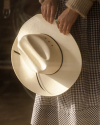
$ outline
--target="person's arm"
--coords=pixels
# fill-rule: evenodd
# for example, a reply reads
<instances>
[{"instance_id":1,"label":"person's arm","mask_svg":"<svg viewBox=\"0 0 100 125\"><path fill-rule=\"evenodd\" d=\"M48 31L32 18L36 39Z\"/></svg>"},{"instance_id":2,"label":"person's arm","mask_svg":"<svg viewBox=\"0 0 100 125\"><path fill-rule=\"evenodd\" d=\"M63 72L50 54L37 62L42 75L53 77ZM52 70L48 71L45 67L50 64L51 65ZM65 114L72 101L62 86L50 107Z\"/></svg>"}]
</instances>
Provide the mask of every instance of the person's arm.
<instances>
[{"instance_id":1,"label":"person's arm","mask_svg":"<svg viewBox=\"0 0 100 125\"><path fill-rule=\"evenodd\" d=\"M81 16L85 18L87 15L89 11L93 4L93 0L69 0L66 2L66 6L70 8L80 14Z\"/></svg>"},{"instance_id":2,"label":"person's arm","mask_svg":"<svg viewBox=\"0 0 100 125\"><path fill-rule=\"evenodd\" d=\"M67 35L70 31L73 24L74 24L78 17L78 15L80 15L85 18L87 15L89 11L93 4L93 0L68 0L66 3L66 5L68 8L64 10L58 18L58 22L59 22L57 25L61 33L64 33L62 34Z\"/></svg>"}]
</instances>

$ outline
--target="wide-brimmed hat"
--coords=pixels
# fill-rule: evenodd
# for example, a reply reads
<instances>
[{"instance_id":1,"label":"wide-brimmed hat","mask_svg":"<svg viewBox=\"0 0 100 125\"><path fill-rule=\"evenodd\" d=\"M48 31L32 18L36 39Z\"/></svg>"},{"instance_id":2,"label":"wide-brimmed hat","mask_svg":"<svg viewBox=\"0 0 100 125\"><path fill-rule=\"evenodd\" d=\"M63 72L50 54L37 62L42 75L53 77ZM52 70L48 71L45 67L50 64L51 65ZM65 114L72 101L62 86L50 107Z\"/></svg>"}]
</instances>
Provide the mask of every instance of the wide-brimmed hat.
<instances>
[{"instance_id":1,"label":"wide-brimmed hat","mask_svg":"<svg viewBox=\"0 0 100 125\"><path fill-rule=\"evenodd\" d=\"M51 24L45 21L41 14L38 14L31 18L26 22L24 24L21 28L16 38L12 47L11 54L11 59L13 68L15 72L15 73L22 84L31 91L40 95L47 96L53 96L61 94L68 90L76 81L78 78L80 74L82 65L82 61L80 51L76 42L72 36L71 34L65 35L64 35L59 31L55 22Z\"/></svg>"}]
</instances>

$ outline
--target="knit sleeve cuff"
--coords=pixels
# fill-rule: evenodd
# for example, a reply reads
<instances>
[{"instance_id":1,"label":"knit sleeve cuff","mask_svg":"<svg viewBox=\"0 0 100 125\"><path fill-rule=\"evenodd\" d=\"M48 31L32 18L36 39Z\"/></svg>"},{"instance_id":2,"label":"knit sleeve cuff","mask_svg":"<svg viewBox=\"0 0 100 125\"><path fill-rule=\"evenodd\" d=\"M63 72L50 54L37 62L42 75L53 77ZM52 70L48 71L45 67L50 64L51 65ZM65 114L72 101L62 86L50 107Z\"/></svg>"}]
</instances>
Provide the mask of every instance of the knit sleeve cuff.
<instances>
[{"instance_id":1,"label":"knit sleeve cuff","mask_svg":"<svg viewBox=\"0 0 100 125\"><path fill-rule=\"evenodd\" d=\"M40 2L41 4L45 1L43 0L39 0L39 4Z\"/></svg>"},{"instance_id":2,"label":"knit sleeve cuff","mask_svg":"<svg viewBox=\"0 0 100 125\"><path fill-rule=\"evenodd\" d=\"M89 11L93 4L93 2L89 0L69 0L66 2L66 6L72 9L73 10L74 10L78 13L83 17L85 18L87 15Z\"/></svg>"}]
</instances>

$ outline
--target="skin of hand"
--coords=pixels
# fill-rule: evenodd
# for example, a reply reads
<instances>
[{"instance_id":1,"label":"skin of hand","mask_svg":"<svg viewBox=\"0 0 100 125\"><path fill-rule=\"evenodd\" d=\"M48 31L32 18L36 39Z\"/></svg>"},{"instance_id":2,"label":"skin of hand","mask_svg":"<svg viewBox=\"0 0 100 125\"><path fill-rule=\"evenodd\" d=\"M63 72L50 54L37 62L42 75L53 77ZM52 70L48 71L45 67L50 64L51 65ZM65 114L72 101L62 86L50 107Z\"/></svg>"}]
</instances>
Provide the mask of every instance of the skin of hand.
<instances>
[{"instance_id":1,"label":"skin of hand","mask_svg":"<svg viewBox=\"0 0 100 125\"><path fill-rule=\"evenodd\" d=\"M55 15L57 10L57 0L45 0L42 4L41 8L41 12L43 16L43 18L47 21L52 24L54 20Z\"/></svg>"},{"instance_id":2,"label":"skin of hand","mask_svg":"<svg viewBox=\"0 0 100 125\"><path fill-rule=\"evenodd\" d=\"M60 32L64 34L65 35L67 35L70 31L72 26L75 22L77 19L79 14L75 11L69 8L68 8L64 10L58 18L57 20L58 22L57 27L59 28Z\"/></svg>"}]
</instances>

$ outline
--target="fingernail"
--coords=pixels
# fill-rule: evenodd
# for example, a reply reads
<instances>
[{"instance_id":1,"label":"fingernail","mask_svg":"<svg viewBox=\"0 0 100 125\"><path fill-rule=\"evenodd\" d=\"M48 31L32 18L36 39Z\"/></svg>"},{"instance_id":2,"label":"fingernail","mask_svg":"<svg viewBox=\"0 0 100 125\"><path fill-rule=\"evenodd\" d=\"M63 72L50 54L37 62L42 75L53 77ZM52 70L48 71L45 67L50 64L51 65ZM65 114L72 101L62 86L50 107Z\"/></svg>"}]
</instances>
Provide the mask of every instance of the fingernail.
<instances>
[{"instance_id":1,"label":"fingernail","mask_svg":"<svg viewBox=\"0 0 100 125\"><path fill-rule=\"evenodd\" d=\"M53 19L50 20L51 24L53 23Z\"/></svg>"},{"instance_id":2,"label":"fingernail","mask_svg":"<svg viewBox=\"0 0 100 125\"><path fill-rule=\"evenodd\" d=\"M67 35L65 34L67 33L63 32L64 35Z\"/></svg>"},{"instance_id":3,"label":"fingernail","mask_svg":"<svg viewBox=\"0 0 100 125\"><path fill-rule=\"evenodd\" d=\"M70 32L66 31L66 35L67 34Z\"/></svg>"},{"instance_id":4,"label":"fingernail","mask_svg":"<svg viewBox=\"0 0 100 125\"><path fill-rule=\"evenodd\" d=\"M52 21L49 22L52 24Z\"/></svg>"}]
</instances>

